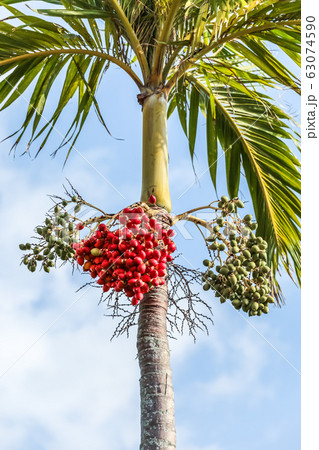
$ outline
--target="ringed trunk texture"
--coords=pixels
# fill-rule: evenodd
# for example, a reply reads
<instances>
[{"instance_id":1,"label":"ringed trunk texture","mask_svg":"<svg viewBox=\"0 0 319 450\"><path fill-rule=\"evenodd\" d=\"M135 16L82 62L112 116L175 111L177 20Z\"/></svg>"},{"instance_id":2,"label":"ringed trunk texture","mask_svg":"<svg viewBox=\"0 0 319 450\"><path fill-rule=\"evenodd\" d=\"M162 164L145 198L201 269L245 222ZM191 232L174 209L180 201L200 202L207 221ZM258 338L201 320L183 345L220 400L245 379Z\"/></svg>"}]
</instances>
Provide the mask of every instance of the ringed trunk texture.
<instances>
[{"instance_id":1,"label":"ringed trunk texture","mask_svg":"<svg viewBox=\"0 0 319 450\"><path fill-rule=\"evenodd\" d=\"M168 168L168 150L167 127L167 101L163 92L157 94L153 94L146 98L143 107L143 151L142 186L141 201L148 201L150 195L155 195L157 201L157 205L165 208L167 212L171 212L171 202L169 189Z\"/></svg>"},{"instance_id":2,"label":"ringed trunk texture","mask_svg":"<svg viewBox=\"0 0 319 450\"><path fill-rule=\"evenodd\" d=\"M172 375L170 365L170 354L167 336L166 322L167 304L167 285L154 288L146 294L140 304L137 344L139 364L141 373L140 382L141 416L141 441L140 450L176 449L176 438L174 408L174 395L172 383Z\"/></svg>"}]
</instances>

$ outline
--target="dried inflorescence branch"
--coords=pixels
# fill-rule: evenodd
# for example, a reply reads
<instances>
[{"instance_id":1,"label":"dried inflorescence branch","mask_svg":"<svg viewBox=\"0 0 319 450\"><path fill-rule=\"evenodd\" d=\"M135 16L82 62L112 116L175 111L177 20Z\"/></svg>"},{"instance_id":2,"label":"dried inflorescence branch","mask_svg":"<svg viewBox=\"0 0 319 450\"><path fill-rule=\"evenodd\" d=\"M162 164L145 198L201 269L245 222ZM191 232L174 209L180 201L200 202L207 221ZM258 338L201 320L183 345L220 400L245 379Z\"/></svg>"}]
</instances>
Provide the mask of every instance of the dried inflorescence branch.
<instances>
[{"instance_id":1,"label":"dried inflorescence branch","mask_svg":"<svg viewBox=\"0 0 319 450\"><path fill-rule=\"evenodd\" d=\"M168 264L168 310L167 317L169 328L168 333L170 337L174 338L174 331L183 334L187 328L189 333L196 341L196 332L200 330L209 333L208 328L209 324L213 324L211 307L201 298L194 285L200 286L202 273L175 263ZM109 313L105 315L119 320L111 339L124 334L129 335L130 327L137 326L139 309L137 305L133 310L130 303L122 292L109 291L111 292L101 294L100 302L106 302Z\"/></svg>"}]
</instances>

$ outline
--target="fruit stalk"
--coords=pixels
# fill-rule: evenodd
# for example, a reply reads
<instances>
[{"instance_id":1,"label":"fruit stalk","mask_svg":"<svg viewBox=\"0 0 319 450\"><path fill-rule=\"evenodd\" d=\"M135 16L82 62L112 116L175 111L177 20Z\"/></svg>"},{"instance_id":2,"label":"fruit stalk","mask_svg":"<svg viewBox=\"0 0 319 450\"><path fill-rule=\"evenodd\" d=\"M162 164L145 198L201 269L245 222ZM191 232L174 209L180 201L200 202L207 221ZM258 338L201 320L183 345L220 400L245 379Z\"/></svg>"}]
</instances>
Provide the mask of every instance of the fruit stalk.
<instances>
[{"instance_id":1,"label":"fruit stalk","mask_svg":"<svg viewBox=\"0 0 319 450\"><path fill-rule=\"evenodd\" d=\"M163 92L156 94L152 94L145 99L143 107L143 156L142 179L142 186L141 201L147 202L150 196L153 195L157 198L157 205L165 208L167 212L171 212L171 202L169 189L168 168L168 149L167 126L167 101Z\"/></svg>"}]
</instances>

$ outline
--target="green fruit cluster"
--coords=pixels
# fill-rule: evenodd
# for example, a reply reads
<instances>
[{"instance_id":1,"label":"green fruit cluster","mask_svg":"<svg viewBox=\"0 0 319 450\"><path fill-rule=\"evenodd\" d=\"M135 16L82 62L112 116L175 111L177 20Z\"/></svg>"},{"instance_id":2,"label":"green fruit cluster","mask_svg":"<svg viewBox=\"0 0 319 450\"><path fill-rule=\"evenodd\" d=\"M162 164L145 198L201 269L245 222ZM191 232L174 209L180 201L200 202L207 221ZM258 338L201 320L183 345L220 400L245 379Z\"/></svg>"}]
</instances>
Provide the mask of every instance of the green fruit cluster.
<instances>
[{"instance_id":1,"label":"green fruit cluster","mask_svg":"<svg viewBox=\"0 0 319 450\"><path fill-rule=\"evenodd\" d=\"M63 261L74 258L75 252L71 245L74 241L74 225L71 217L65 209L69 202L65 200L63 200L53 208L53 213L46 218L45 222L42 226L38 226L35 230L37 235L36 238L38 242L33 244L29 243L19 245L20 250L28 252L22 258L22 262L31 272L35 271L39 264L45 272L50 272L50 268L54 267L58 257Z\"/></svg>"},{"instance_id":2,"label":"green fruit cluster","mask_svg":"<svg viewBox=\"0 0 319 450\"><path fill-rule=\"evenodd\" d=\"M267 264L267 242L261 237L256 237L252 230L257 228L257 224L252 222L252 215L246 215L242 220L237 217L230 218L228 205L232 203L224 195L217 206L226 209L228 213L216 219L217 226L213 227L211 236L207 239L207 244L212 256L202 262L208 268L202 277L203 283L203 289L207 291L211 289L215 291L215 296L220 298L222 304L228 299L237 310L241 309L250 316L260 315L269 313L269 304L275 301L270 294L271 290L270 277L270 268ZM225 227L222 233L220 227Z\"/></svg>"}]
</instances>

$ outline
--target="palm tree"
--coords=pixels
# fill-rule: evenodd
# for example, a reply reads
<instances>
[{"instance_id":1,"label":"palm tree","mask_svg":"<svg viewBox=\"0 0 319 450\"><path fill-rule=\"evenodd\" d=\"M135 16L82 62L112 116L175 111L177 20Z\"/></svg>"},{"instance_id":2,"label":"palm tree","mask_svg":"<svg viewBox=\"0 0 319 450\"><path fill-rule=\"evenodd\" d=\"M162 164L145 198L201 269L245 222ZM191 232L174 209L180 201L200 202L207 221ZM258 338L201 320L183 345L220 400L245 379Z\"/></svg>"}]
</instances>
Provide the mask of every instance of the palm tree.
<instances>
[{"instance_id":1,"label":"palm tree","mask_svg":"<svg viewBox=\"0 0 319 450\"><path fill-rule=\"evenodd\" d=\"M298 147L298 134L291 129L291 118L265 93L271 89L290 89L300 93L299 79L270 51L274 47L300 66L300 0L138 0L47 0L50 9L20 11L12 6L21 0L3 0L2 4L10 17L0 22L0 101L3 109L9 107L29 88L30 100L24 121L14 134L14 149L29 131L27 150L31 144L37 147L37 153L45 146L55 125L71 99L77 98L77 106L69 128L57 150L68 145L66 160L87 119L89 112L93 108L103 126L108 130L101 114L96 94L101 79L111 63L123 69L137 86L138 100L143 109L143 163L141 200L146 201L151 193L156 196L158 205L169 213L171 209L168 176L168 153L167 118L177 109L181 125L188 139L190 156L193 161L199 109L206 117L208 170L216 188L217 160L223 155L225 160L227 187L230 197L236 197L241 179L246 178L259 227L257 232L269 241L268 256L277 290L277 299L281 299L281 291L275 277L280 265L292 276L300 280L299 187L299 163L290 148L292 143ZM141 374L140 384L142 437L140 449L176 448L173 393L166 328L167 290L165 286L153 289L141 302L137 345ZM41 119L46 103L59 77L64 80L54 113L44 125Z\"/></svg>"}]
</instances>

